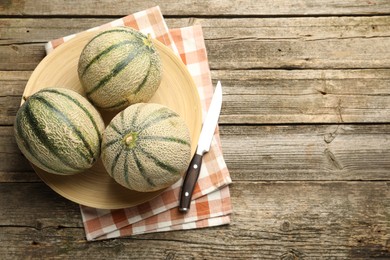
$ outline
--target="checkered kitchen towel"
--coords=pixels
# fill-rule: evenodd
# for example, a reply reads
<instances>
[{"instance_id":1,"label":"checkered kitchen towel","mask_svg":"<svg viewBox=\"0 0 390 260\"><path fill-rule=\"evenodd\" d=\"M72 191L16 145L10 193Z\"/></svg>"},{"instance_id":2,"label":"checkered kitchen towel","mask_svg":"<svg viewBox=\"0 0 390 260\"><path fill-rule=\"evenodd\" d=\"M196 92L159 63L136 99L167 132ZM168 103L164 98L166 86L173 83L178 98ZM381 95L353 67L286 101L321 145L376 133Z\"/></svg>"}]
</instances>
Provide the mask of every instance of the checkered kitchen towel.
<instances>
[{"instance_id":1,"label":"checkered kitchen towel","mask_svg":"<svg viewBox=\"0 0 390 260\"><path fill-rule=\"evenodd\" d=\"M203 164L197 184L194 191L192 204L189 213L183 214L177 210L182 179L166 190L159 196L143 204L129 208L113 210L98 209L80 205L81 212L85 229L87 240L105 239L146 233L217 226L230 223L230 215L232 211L228 184L232 182L222 154L218 128L216 129L210 150L203 158ZM184 62L197 85L204 116L208 109L213 92L205 45L201 25L169 30L158 6L122 18L89 30L90 31L117 26L127 26L132 27L157 39L172 49ZM76 35L72 35L47 42L46 47L47 54L64 42L71 39Z\"/></svg>"}]
</instances>

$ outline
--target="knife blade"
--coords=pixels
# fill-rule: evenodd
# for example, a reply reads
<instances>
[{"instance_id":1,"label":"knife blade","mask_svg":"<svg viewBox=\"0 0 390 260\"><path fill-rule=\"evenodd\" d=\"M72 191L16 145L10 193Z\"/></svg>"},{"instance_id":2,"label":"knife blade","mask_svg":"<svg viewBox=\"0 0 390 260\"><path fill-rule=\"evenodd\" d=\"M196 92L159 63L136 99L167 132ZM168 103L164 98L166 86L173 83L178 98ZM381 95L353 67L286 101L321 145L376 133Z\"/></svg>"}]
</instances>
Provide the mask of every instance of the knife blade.
<instances>
[{"instance_id":1,"label":"knife blade","mask_svg":"<svg viewBox=\"0 0 390 260\"><path fill-rule=\"evenodd\" d=\"M211 144L212 139L217 125L218 125L218 119L220 114L222 102L222 87L220 81L218 81L212 99L208 112L204 121L200 135L196 152L193 157L186 172L181 191L180 198L179 207L179 211L186 213L190 209L190 205L193 191L200 173L203 155L209 151Z\"/></svg>"}]
</instances>

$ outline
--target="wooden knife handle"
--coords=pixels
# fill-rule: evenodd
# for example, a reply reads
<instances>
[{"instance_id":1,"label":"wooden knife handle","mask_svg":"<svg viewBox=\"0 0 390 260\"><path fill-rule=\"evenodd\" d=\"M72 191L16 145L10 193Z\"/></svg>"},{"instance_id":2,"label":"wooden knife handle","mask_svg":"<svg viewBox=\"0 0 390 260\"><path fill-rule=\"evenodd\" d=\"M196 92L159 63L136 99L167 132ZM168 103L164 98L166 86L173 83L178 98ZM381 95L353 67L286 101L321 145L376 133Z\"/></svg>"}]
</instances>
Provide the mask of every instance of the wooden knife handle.
<instances>
[{"instance_id":1,"label":"wooden knife handle","mask_svg":"<svg viewBox=\"0 0 390 260\"><path fill-rule=\"evenodd\" d=\"M190 208L190 205L193 191L199 175L201 167L203 154L201 155L195 154L191 161L187 171L185 177L182 187L180 198L179 209L179 211L184 212L188 212Z\"/></svg>"}]
</instances>

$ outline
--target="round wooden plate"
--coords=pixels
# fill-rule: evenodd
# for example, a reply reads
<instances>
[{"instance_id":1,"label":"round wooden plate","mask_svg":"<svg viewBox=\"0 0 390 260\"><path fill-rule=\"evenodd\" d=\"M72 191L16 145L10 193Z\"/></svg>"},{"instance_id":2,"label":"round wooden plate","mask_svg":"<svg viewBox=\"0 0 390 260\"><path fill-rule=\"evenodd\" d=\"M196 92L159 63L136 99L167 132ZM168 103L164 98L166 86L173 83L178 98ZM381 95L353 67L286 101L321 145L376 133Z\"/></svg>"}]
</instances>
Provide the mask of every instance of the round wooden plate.
<instances>
[{"instance_id":1,"label":"round wooden plate","mask_svg":"<svg viewBox=\"0 0 390 260\"><path fill-rule=\"evenodd\" d=\"M92 207L106 209L115 209L133 206L143 203L159 195L163 190L145 193L129 190L116 183L105 170L100 159L91 169L79 174L68 176L57 175L48 173L33 165L35 171L41 179L57 193L70 200L80 204ZM167 47L158 41L154 40L155 45L161 57L163 66L163 78L160 86L150 102L166 105L178 113L186 122L190 130L192 154L195 152L202 122L200 101L195 83L182 61ZM26 98L41 89L48 87L60 87L74 90L85 96L84 92L78 78L77 67L80 54L85 44L98 32L85 32L64 43L43 59L32 74L26 86L22 97ZM115 114L100 111L107 126Z\"/></svg>"}]
</instances>

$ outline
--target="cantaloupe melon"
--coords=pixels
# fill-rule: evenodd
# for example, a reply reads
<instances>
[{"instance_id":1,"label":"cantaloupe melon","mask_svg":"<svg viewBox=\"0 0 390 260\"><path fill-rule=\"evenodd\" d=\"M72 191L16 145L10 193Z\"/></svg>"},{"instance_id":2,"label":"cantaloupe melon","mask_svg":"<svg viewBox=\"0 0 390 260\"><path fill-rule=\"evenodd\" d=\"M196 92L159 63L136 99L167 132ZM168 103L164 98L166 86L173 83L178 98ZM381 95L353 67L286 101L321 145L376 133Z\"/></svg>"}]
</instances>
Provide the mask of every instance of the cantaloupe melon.
<instances>
[{"instance_id":1,"label":"cantaloupe melon","mask_svg":"<svg viewBox=\"0 0 390 260\"><path fill-rule=\"evenodd\" d=\"M72 90L61 88L45 88L28 97L17 113L14 128L15 135L18 146L27 159L35 165L44 170L51 173L65 175L78 173L90 168L99 157L102 134L104 130L104 123L98 111L89 103L87 99Z\"/></svg>"},{"instance_id":2,"label":"cantaloupe melon","mask_svg":"<svg viewBox=\"0 0 390 260\"><path fill-rule=\"evenodd\" d=\"M97 108L108 110L121 110L131 104L149 101L160 85L162 76L162 66L160 57L150 37L128 27L115 27L99 33L88 42L81 53L78 65L78 75L87 96Z\"/></svg>"},{"instance_id":3,"label":"cantaloupe melon","mask_svg":"<svg viewBox=\"0 0 390 260\"><path fill-rule=\"evenodd\" d=\"M103 135L102 148L102 161L107 171L118 183L127 188L141 192L146 192L158 190L169 186L179 180L182 174L188 166L190 159L191 147L189 134L189 130L184 120L176 113L167 107L162 105L149 103L139 103L130 106L116 115L107 127Z\"/></svg>"}]
</instances>

